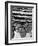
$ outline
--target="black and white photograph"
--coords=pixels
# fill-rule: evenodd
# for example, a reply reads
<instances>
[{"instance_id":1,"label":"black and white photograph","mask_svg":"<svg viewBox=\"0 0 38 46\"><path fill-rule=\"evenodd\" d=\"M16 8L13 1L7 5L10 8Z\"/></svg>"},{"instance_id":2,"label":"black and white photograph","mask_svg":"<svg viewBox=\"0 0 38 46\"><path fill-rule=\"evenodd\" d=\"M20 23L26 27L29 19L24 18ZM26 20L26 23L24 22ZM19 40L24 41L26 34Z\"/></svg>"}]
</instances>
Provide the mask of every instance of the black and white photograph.
<instances>
[{"instance_id":1,"label":"black and white photograph","mask_svg":"<svg viewBox=\"0 0 38 46\"><path fill-rule=\"evenodd\" d=\"M7 35L5 36L7 39L6 43L10 43L8 44L15 43L27 43L36 42L36 15L37 17L36 12L36 3L30 3L20 2L16 2L10 3L12 2L8 3L10 2L7 3L6 1L6 8L5 6L6 10L6 30L5 30Z\"/></svg>"},{"instance_id":2,"label":"black and white photograph","mask_svg":"<svg viewBox=\"0 0 38 46\"><path fill-rule=\"evenodd\" d=\"M32 11L33 7L29 7L25 6L26 7L20 6L11 6L11 24L10 22L11 26L11 33L10 31L11 35L10 37L11 41L13 39L25 38L26 40L26 37L32 37ZM28 33L29 33L29 34L28 35Z\"/></svg>"}]
</instances>

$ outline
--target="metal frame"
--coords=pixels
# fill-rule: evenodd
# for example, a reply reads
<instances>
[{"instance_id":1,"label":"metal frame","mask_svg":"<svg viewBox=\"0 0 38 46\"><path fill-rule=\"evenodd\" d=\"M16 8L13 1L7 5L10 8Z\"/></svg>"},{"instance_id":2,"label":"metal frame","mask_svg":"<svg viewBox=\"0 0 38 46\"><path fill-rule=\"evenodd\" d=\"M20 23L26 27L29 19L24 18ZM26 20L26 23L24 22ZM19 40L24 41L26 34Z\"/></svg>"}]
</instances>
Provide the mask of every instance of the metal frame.
<instances>
[{"instance_id":1,"label":"metal frame","mask_svg":"<svg viewBox=\"0 0 38 46\"><path fill-rule=\"evenodd\" d=\"M37 43L37 3L33 3L27 2L22 2L10 1L6 1L5 4L5 45L9 45L18 44L22 44L33 43ZM36 41L32 42L27 42L15 43L8 43L8 4L10 3L14 3L25 4L31 4L36 5Z\"/></svg>"}]
</instances>

